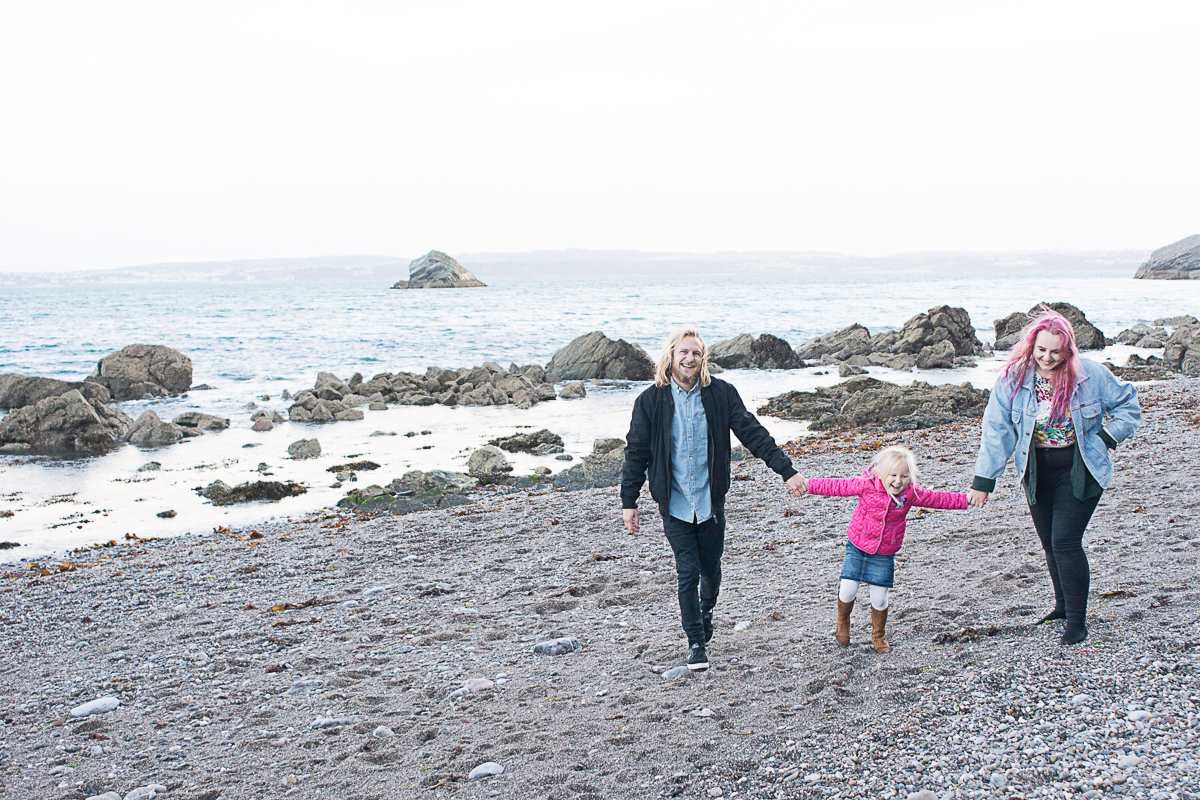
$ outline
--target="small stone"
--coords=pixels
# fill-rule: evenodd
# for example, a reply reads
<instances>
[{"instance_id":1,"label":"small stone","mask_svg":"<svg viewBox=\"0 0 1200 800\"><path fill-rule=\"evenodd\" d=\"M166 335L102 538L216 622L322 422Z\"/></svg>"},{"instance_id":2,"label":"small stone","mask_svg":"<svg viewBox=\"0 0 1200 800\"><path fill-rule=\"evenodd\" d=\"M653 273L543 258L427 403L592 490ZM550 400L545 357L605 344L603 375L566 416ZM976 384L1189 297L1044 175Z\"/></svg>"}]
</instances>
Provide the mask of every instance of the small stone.
<instances>
[{"instance_id":1,"label":"small stone","mask_svg":"<svg viewBox=\"0 0 1200 800\"><path fill-rule=\"evenodd\" d=\"M536 643L532 649L535 654L555 656L577 651L582 649L581 643L574 637L564 637L557 639L544 641Z\"/></svg>"},{"instance_id":2,"label":"small stone","mask_svg":"<svg viewBox=\"0 0 1200 800\"><path fill-rule=\"evenodd\" d=\"M336 727L341 727L354 724L358 719L350 717L319 717L312 722L309 727L315 729L324 729Z\"/></svg>"},{"instance_id":3,"label":"small stone","mask_svg":"<svg viewBox=\"0 0 1200 800\"><path fill-rule=\"evenodd\" d=\"M110 791L102 794L89 796L85 800L122 800L121 795L114 791Z\"/></svg>"},{"instance_id":4,"label":"small stone","mask_svg":"<svg viewBox=\"0 0 1200 800\"><path fill-rule=\"evenodd\" d=\"M1072 697L1071 702L1071 706L1080 706L1087 705L1093 702L1093 698L1086 694L1079 694Z\"/></svg>"},{"instance_id":5,"label":"small stone","mask_svg":"<svg viewBox=\"0 0 1200 800\"><path fill-rule=\"evenodd\" d=\"M162 794L168 791L166 786L161 784L149 784L134 789L125 795L124 800L153 800L158 794Z\"/></svg>"},{"instance_id":6,"label":"small stone","mask_svg":"<svg viewBox=\"0 0 1200 800\"><path fill-rule=\"evenodd\" d=\"M748 621L741 621L736 623L734 627L734 632L742 632L748 629L752 624Z\"/></svg>"},{"instance_id":7,"label":"small stone","mask_svg":"<svg viewBox=\"0 0 1200 800\"><path fill-rule=\"evenodd\" d=\"M724 793L720 787L713 787L708 790L708 795L711 797L722 797Z\"/></svg>"},{"instance_id":8,"label":"small stone","mask_svg":"<svg viewBox=\"0 0 1200 800\"><path fill-rule=\"evenodd\" d=\"M160 471L162 467L161 463L156 461L152 461L143 465L137 469L137 472L143 472Z\"/></svg>"},{"instance_id":9,"label":"small stone","mask_svg":"<svg viewBox=\"0 0 1200 800\"><path fill-rule=\"evenodd\" d=\"M83 717L100 713L106 713L115 710L120 704L119 698L107 696L83 704L74 708L69 712L71 716L78 717Z\"/></svg>"},{"instance_id":10,"label":"small stone","mask_svg":"<svg viewBox=\"0 0 1200 800\"><path fill-rule=\"evenodd\" d=\"M503 773L504 769L500 764L491 761L480 764L470 771L469 776L469 780L479 780L488 777L499 775Z\"/></svg>"},{"instance_id":11,"label":"small stone","mask_svg":"<svg viewBox=\"0 0 1200 800\"><path fill-rule=\"evenodd\" d=\"M1130 721L1137 722L1141 722L1150 718L1151 716L1150 712L1143 710L1133 710L1128 713L1127 718Z\"/></svg>"},{"instance_id":12,"label":"small stone","mask_svg":"<svg viewBox=\"0 0 1200 800\"><path fill-rule=\"evenodd\" d=\"M705 718L713 716L714 712L709 708L705 707L698 710L691 712L693 716Z\"/></svg>"},{"instance_id":13,"label":"small stone","mask_svg":"<svg viewBox=\"0 0 1200 800\"><path fill-rule=\"evenodd\" d=\"M1007 777L1002 773L997 772L991 775L989 781L992 787L997 789L1001 789L1005 788L1007 784Z\"/></svg>"},{"instance_id":14,"label":"small stone","mask_svg":"<svg viewBox=\"0 0 1200 800\"><path fill-rule=\"evenodd\" d=\"M1118 760L1118 767L1122 769L1138 766L1141 762L1142 759L1138 756L1130 754L1126 755L1120 756Z\"/></svg>"},{"instance_id":15,"label":"small stone","mask_svg":"<svg viewBox=\"0 0 1200 800\"><path fill-rule=\"evenodd\" d=\"M156 513L159 518L169 519L177 516L177 512L173 510L167 510Z\"/></svg>"},{"instance_id":16,"label":"small stone","mask_svg":"<svg viewBox=\"0 0 1200 800\"><path fill-rule=\"evenodd\" d=\"M386 586L377 586L366 589L362 593L362 597L370 597L383 592L387 591L388 587Z\"/></svg>"},{"instance_id":17,"label":"small stone","mask_svg":"<svg viewBox=\"0 0 1200 800\"><path fill-rule=\"evenodd\" d=\"M386 726L380 725L373 731L372 735L376 738L386 738L394 735L394 731Z\"/></svg>"},{"instance_id":18,"label":"small stone","mask_svg":"<svg viewBox=\"0 0 1200 800\"><path fill-rule=\"evenodd\" d=\"M667 680L674 680L688 676L689 672L690 672L687 666L678 666L667 670L662 673L662 677Z\"/></svg>"},{"instance_id":19,"label":"small stone","mask_svg":"<svg viewBox=\"0 0 1200 800\"><path fill-rule=\"evenodd\" d=\"M53 767L49 771L49 775L53 777L62 777L74 771L74 767L63 765Z\"/></svg>"},{"instance_id":20,"label":"small stone","mask_svg":"<svg viewBox=\"0 0 1200 800\"><path fill-rule=\"evenodd\" d=\"M938 800L937 796L933 791L927 790L922 790L917 792L908 794L906 800Z\"/></svg>"}]
</instances>

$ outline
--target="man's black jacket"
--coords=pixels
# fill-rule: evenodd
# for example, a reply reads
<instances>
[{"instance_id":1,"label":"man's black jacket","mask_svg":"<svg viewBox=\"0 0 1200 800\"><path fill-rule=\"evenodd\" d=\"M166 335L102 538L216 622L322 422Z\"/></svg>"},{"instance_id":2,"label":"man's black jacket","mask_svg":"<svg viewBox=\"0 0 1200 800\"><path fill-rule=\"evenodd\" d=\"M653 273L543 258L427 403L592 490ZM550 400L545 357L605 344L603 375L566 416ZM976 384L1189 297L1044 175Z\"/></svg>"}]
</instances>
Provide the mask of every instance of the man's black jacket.
<instances>
[{"instance_id":1,"label":"man's black jacket","mask_svg":"<svg viewBox=\"0 0 1200 800\"><path fill-rule=\"evenodd\" d=\"M791 462L762 425L745 407L736 389L729 383L713 378L709 386L701 388L701 400L706 414L708 431L708 463L711 497L714 511L722 508L730 483L731 445L729 435L731 430L751 453L762 460L785 480L796 474ZM652 498L661 506L669 504L671 480L672 430L674 405L670 386L652 385L635 400L630 428L627 437L621 480L622 508L634 510L642 487L648 474Z\"/></svg>"}]
</instances>

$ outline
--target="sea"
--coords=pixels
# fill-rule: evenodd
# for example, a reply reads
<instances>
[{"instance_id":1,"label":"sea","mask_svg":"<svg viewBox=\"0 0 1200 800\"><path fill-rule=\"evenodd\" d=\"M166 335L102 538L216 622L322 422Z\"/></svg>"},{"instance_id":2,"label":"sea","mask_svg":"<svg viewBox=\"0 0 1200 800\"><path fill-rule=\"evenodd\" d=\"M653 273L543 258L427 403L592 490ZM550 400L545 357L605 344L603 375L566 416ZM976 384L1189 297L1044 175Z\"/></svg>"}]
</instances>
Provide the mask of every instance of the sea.
<instances>
[{"instance_id":1,"label":"sea","mask_svg":"<svg viewBox=\"0 0 1200 800\"><path fill-rule=\"evenodd\" d=\"M165 344L191 357L195 384L213 387L176 398L119 404L132 418L151 408L164 420L191 409L230 418L232 428L150 451L127 445L99 457L0 456L0 512L0 541L19 544L0 551L0 561L71 559L71 549L134 537L167 536L311 515L334 505L352 485L335 488L329 466L369 458L382 468L358 474L359 486L386 483L412 469L464 470L470 452L496 437L545 427L559 434L574 461L590 451L595 438L625 436L633 399L647 383L588 382L586 398L545 402L523 411L511 406L486 408L398 407L366 412L365 420L320 426L284 423L265 433L251 432L251 413L260 408L288 414L281 392L310 388L320 371L340 376L472 366L490 362L545 365L557 349L591 330L637 343L656 359L666 334L683 325L695 327L712 343L744 333L771 333L794 344L859 322L875 332L898 328L913 315L944 304L966 308L982 341L993 340L993 321L1041 302L1070 301L1110 337L1137 323L1186 314L1200 316L1200 282L1133 280L1126 265L1083 270L839 271L644 276L501 277L474 289L401 291L370 282L80 284L0 287L0 372L80 380L93 372L99 359L132 343ZM839 383L836 369L813 367L797 370L729 370L721 376L736 386L752 410L774 395ZM264 477L303 482L309 493L279 502L216 508L193 491L219 478L230 485ZM905 385L915 380L991 387L1001 357L984 357L976 367L910 372L871 367L870 375ZM286 457L289 443L314 436L322 445L323 457L302 463ZM517 454L512 459L516 475L544 465L557 472L573 462ZM804 423L762 418L778 441L807 435ZM1089 356L1122 365L1135 348L1113 346ZM151 460L162 465L157 472L138 471Z\"/></svg>"}]
</instances>

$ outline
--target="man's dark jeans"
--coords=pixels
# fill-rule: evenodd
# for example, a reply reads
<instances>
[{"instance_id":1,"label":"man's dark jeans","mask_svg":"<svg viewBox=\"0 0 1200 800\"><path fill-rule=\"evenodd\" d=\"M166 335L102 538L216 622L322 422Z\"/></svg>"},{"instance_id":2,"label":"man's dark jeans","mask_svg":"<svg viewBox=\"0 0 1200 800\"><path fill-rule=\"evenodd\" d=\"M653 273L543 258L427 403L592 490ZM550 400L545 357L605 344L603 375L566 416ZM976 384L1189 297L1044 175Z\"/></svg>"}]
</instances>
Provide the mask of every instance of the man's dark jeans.
<instances>
[{"instance_id":1,"label":"man's dark jeans","mask_svg":"<svg viewBox=\"0 0 1200 800\"><path fill-rule=\"evenodd\" d=\"M705 641L702 613L713 609L718 597L721 578L721 560L724 545L725 517L723 510L716 510L713 517L701 523L686 522L670 516L669 512L664 508L663 518L666 537L675 555L678 580L678 594L682 625L687 636L689 645Z\"/></svg>"}]
</instances>

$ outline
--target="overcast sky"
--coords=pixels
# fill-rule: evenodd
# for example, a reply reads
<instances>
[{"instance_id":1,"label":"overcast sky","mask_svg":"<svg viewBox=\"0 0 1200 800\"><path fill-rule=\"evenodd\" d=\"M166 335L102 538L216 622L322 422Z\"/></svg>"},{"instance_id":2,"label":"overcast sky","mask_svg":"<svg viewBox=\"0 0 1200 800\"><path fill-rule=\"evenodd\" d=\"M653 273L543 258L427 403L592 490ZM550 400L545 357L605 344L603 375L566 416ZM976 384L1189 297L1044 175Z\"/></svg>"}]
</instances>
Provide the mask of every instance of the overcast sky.
<instances>
[{"instance_id":1,"label":"overcast sky","mask_svg":"<svg viewBox=\"0 0 1200 800\"><path fill-rule=\"evenodd\" d=\"M576 247L698 252L780 249L879 255L915 250L1155 248L1200 231L1199 3L1017 2L545 2L64 2L3 0L0 20L0 270L82 269L157 262L364 253L415 256L436 247L454 254Z\"/></svg>"}]
</instances>

